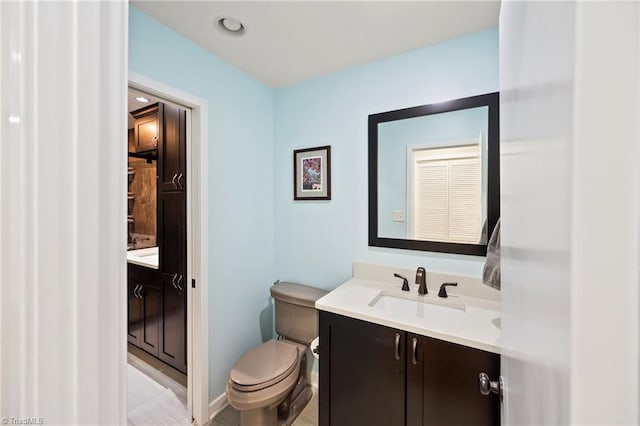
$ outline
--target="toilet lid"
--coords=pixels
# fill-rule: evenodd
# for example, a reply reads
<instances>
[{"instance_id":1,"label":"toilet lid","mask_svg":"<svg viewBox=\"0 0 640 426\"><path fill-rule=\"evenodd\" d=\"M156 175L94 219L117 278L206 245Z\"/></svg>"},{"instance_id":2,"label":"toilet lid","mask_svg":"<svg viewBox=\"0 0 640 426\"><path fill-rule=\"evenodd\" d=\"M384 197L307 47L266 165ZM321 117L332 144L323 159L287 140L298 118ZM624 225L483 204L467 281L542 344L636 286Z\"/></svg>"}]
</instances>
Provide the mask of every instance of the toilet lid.
<instances>
[{"instance_id":1,"label":"toilet lid","mask_svg":"<svg viewBox=\"0 0 640 426\"><path fill-rule=\"evenodd\" d=\"M298 359L298 350L296 346L279 341L271 340L261 345L254 348L243 355L235 364L231 370L230 374L230 378L235 388L243 391L253 391L265 388L280 381L291 373L295 369Z\"/></svg>"}]
</instances>

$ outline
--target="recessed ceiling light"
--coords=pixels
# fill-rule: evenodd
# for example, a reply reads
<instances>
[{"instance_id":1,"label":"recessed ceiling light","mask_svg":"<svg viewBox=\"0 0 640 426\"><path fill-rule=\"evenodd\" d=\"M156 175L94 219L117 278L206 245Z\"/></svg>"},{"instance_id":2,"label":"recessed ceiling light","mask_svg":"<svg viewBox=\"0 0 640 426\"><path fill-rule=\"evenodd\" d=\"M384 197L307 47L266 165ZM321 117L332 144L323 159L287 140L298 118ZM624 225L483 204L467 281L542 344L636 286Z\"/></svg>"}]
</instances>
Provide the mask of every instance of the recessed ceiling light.
<instances>
[{"instance_id":1,"label":"recessed ceiling light","mask_svg":"<svg viewBox=\"0 0 640 426\"><path fill-rule=\"evenodd\" d=\"M232 17L226 16L220 16L216 21L216 26L224 32L228 34L239 36L245 33L245 28L244 24L237 19Z\"/></svg>"},{"instance_id":2,"label":"recessed ceiling light","mask_svg":"<svg viewBox=\"0 0 640 426\"><path fill-rule=\"evenodd\" d=\"M150 101L146 98L141 96L140 97L136 97L135 99L140 102L145 103L149 102Z\"/></svg>"}]
</instances>

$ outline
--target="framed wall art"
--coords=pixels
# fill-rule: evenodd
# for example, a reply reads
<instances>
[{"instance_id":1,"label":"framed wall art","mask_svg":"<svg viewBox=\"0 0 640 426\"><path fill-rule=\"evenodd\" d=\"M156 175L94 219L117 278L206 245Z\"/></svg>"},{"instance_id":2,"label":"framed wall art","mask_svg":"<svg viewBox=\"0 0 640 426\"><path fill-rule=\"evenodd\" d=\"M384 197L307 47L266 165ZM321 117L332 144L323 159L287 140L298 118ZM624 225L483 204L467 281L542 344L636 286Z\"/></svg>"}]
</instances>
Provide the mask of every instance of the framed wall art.
<instances>
[{"instance_id":1,"label":"framed wall art","mask_svg":"<svg viewBox=\"0 0 640 426\"><path fill-rule=\"evenodd\" d=\"M323 146L312 148L294 150L293 157L294 166L293 170L294 186L294 200L331 200L331 195L330 160L331 146Z\"/></svg>"}]
</instances>

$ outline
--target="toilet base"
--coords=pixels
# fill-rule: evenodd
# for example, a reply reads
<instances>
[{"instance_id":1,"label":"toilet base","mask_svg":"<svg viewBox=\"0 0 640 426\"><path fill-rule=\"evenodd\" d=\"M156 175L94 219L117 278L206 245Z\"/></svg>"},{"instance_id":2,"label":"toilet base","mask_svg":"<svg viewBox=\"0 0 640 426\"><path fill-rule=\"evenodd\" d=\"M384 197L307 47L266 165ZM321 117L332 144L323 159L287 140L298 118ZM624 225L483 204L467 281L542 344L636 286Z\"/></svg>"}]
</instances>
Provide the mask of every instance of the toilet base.
<instances>
[{"instance_id":1,"label":"toilet base","mask_svg":"<svg viewBox=\"0 0 640 426\"><path fill-rule=\"evenodd\" d=\"M292 402L290 407L289 416L285 419L281 420L281 425L290 426L304 409L313 396L313 392L310 385L307 385L302 391Z\"/></svg>"},{"instance_id":2,"label":"toilet base","mask_svg":"<svg viewBox=\"0 0 640 426\"><path fill-rule=\"evenodd\" d=\"M229 404L240 412L240 426L290 426L311 399L313 394L312 388L307 379L306 353L306 347L298 344L301 355L294 371L282 381L270 387L261 390L249 392L236 391L230 379L227 385L226 393ZM289 390L283 397L281 393Z\"/></svg>"},{"instance_id":3,"label":"toilet base","mask_svg":"<svg viewBox=\"0 0 640 426\"><path fill-rule=\"evenodd\" d=\"M258 409L248 410L240 412L240 425L252 425L275 426L279 426L280 424L278 420L277 411L277 405L272 407L266 407Z\"/></svg>"},{"instance_id":4,"label":"toilet base","mask_svg":"<svg viewBox=\"0 0 640 426\"><path fill-rule=\"evenodd\" d=\"M290 406L288 412L288 417L278 419L278 407L266 407L258 409L248 410L240 412L240 426L248 425L255 426L255 425L268 426L290 426L304 409L313 396L313 392L311 386L307 384L300 392L294 400L290 402Z\"/></svg>"}]
</instances>

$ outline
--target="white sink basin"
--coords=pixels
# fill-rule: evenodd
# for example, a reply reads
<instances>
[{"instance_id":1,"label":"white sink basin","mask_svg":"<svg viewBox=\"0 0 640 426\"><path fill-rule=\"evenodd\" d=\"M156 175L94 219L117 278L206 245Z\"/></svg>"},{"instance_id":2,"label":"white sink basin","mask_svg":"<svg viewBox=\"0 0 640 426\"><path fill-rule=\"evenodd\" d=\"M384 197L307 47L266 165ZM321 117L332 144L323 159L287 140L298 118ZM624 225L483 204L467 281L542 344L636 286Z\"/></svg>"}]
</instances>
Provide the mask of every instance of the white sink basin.
<instances>
[{"instance_id":1,"label":"white sink basin","mask_svg":"<svg viewBox=\"0 0 640 426\"><path fill-rule=\"evenodd\" d=\"M158 269L159 259L159 252L158 247L151 247L147 248L135 250L131 250L127 252L127 262L154 269Z\"/></svg>"},{"instance_id":2,"label":"white sink basin","mask_svg":"<svg viewBox=\"0 0 640 426\"><path fill-rule=\"evenodd\" d=\"M154 252L149 252L138 254L137 253L137 257L143 258L155 256L157 257L158 256L158 252L156 251Z\"/></svg>"},{"instance_id":3,"label":"white sink basin","mask_svg":"<svg viewBox=\"0 0 640 426\"><path fill-rule=\"evenodd\" d=\"M464 319L466 306L452 303L441 304L425 300L418 300L399 297L381 293L368 303L371 308L384 312L392 317L401 318L411 318L420 322L425 321L443 323L461 323Z\"/></svg>"}]
</instances>

